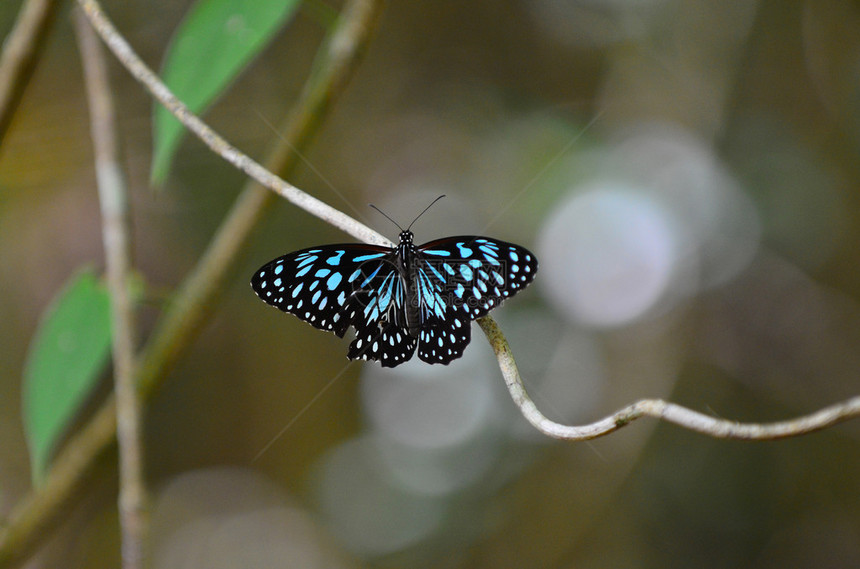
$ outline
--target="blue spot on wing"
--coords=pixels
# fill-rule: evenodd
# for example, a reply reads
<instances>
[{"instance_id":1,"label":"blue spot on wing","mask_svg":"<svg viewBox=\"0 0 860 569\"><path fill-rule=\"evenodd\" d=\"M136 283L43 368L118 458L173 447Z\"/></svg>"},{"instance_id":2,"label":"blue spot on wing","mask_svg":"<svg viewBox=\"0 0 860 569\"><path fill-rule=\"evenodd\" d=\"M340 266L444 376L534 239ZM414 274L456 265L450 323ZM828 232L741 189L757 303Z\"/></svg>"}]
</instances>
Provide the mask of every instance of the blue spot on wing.
<instances>
[{"instance_id":1,"label":"blue spot on wing","mask_svg":"<svg viewBox=\"0 0 860 569\"><path fill-rule=\"evenodd\" d=\"M318 258L315 256L307 256L298 264L298 268L301 268L305 266L311 265Z\"/></svg>"},{"instance_id":2,"label":"blue spot on wing","mask_svg":"<svg viewBox=\"0 0 860 569\"><path fill-rule=\"evenodd\" d=\"M440 282L444 283L446 282L446 278L434 267L433 263L425 262L424 266L430 269L435 276Z\"/></svg>"},{"instance_id":3,"label":"blue spot on wing","mask_svg":"<svg viewBox=\"0 0 860 569\"><path fill-rule=\"evenodd\" d=\"M473 250L467 247L462 243L457 243L456 245L458 249L460 254L464 259L469 258L473 254Z\"/></svg>"},{"instance_id":4,"label":"blue spot on wing","mask_svg":"<svg viewBox=\"0 0 860 569\"><path fill-rule=\"evenodd\" d=\"M379 265L362 283L363 284L359 285L362 289L368 285L381 270L383 265Z\"/></svg>"},{"instance_id":5,"label":"blue spot on wing","mask_svg":"<svg viewBox=\"0 0 860 569\"><path fill-rule=\"evenodd\" d=\"M342 279L342 273L336 272L329 277L326 283L328 290L332 291L336 289L340 283Z\"/></svg>"},{"instance_id":6,"label":"blue spot on wing","mask_svg":"<svg viewBox=\"0 0 860 569\"><path fill-rule=\"evenodd\" d=\"M517 245L483 237L460 236L441 239L424 244L418 248L420 255L432 251L435 257L425 257L434 268L441 266L440 271L445 278L440 278L434 272L430 277L443 283L444 290L450 291L458 304L464 307L470 318L474 319L484 315L531 282L537 270L537 261L529 251ZM433 258L443 257L444 261L434 263ZM439 251L449 253L439 256Z\"/></svg>"},{"instance_id":7,"label":"blue spot on wing","mask_svg":"<svg viewBox=\"0 0 860 569\"><path fill-rule=\"evenodd\" d=\"M352 258L352 262L358 263L379 258L385 256L385 253L376 253L372 254L362 255Z\"/></svg>"},{"instance_id":8,"label":"blue spot on wing","mask_svg":"<svg viewBox=\"0 0 860 569\"><path fill-rule=\"evenodd\" d=\"M326 264L334 266L339 265L342 258L346 251L344 250L339 250L336 254L326 259Z\"/></svg>"}]
</instances>

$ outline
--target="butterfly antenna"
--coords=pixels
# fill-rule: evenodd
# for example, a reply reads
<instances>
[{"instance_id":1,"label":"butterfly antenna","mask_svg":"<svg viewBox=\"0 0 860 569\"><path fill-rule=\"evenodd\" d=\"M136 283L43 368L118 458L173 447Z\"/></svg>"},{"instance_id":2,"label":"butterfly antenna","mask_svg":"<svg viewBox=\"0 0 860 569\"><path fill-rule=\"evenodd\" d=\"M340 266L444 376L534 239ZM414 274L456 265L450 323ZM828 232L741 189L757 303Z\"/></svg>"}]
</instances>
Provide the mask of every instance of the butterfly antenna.
<instances>
[{"instance_id":1,"label":"butterfly antenna","mask_svg":"<svg viewBox=\"0 0 860 569\"><path fill-rule=\"evenodd\" d=\"M444 194L439 196L430 203L410 224L407 228L407 231L409 231L414 223L428 210L438 201L446 196Z\"/></svg>"},{"instance_id":2,"label":"butterfly antenna","mask_svg":"<svg viewBox=\"0 0 860 569\"><path fill-rule=\"evenodd\" d=\"M368 204L369 206L370 207L374 209L380 213L389 220L396 225L402 233L403 229L398 223L385 213L376 206L373 204Z\"/></svg>"}]
</instances>

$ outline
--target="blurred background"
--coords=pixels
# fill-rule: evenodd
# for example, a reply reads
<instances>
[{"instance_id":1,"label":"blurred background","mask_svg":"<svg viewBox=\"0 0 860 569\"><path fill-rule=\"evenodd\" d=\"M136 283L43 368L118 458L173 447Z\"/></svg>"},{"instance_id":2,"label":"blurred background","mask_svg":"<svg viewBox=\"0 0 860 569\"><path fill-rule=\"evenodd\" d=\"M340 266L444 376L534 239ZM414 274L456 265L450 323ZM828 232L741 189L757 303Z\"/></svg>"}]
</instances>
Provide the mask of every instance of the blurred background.
<instances>
[{"instance_id":1,"label":"blurred background","mask_svg":"<svg viewBox=\"0 0 860 569\"><path fill-rule=\"evenodd\" d=\"M860 393L860 4L853 0L511 0L390 2L369 53L291 182L395 239L397 228L366 206L371 201L405 226L438 194L448 194L413 226L418 243L452 234L482 234L522 244L536 253L542 265L535 284L493 313L507 335L530 393L547 417L566 423L589 423L641 397L661 397L727 419L768 422L802 414ZM762 443L718 441L648 419L590 443L557 443L540 436L517 413L479 328L464 357L444 368L415 361L392 370L346 360L347 343L262 304L247 285L254 268L291 250L349 239L294 207L282 203L259 229L214 317L147 411L147 472L153 495L153 567L338 567L562 568L575 567L860 567L860 421L797 439ZM104 266L88 119L74 35L64 11L0 155L0 517L29 489L29 465L21 423L20 382L29 342L48 302L80 265ZM161 303L198 259L245 179L195 140L186 139L165 189L149 187L152 101L122 68L111 63L133 197L136 263L152 292L141 313L144 332L151 329ZM274 128L297 96L324 31L305 13L290 25L205 117L226 138L259 160L273 144ZM107 464L34 566L113 567L118 565L115 473ZM157 68L189 1L108 2L107 11L146 61ZM21 2L0 4L0 33L7 34Z\"/></svg>"}]
</instances>

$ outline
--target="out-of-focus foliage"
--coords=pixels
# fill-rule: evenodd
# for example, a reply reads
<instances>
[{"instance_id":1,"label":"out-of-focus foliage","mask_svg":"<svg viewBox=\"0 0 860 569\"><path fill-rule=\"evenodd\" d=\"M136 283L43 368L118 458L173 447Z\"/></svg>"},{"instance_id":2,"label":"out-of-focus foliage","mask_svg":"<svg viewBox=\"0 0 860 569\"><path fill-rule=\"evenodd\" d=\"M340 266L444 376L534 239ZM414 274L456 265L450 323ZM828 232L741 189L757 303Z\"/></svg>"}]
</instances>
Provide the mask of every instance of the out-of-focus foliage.
<instances>
[{"instance_id":1,"label":"out-of-focus foliage","mask_svg":"<svg viewBox=\"0 0 860 569\"><path fill-rule=\"evenodd\" d=\"M237 2L233 0L197 0L172 38L162 70L163 80L175 95L194 113L200 113L208 106L268 43L276 32L289 21L299 4L296 0L256 0L252 2ZM163 106L155 105L154 123L152 178L157 184L163 182L185 129Z\"/></svg>"},{"instance_id":2,"label":"out-of-focus foliage","mask_svg":"<svg viewBox=\"0 0 860 569\"><path fill-rule=\"evenodd\" d=\"M376 41L291 182L394 237L396 229L364 204L372 201L404 226L436 195L448 194L412 227L419 242L453 234L484 234L523 244L538 254L542 265L534 285L495 311L537 405L553 420L587 422L641 397L663 397L726 418L759 422L796 416L860 392L860 106L860 8L851 0L644 0L524 0L500 2L389 2ZM718 441L646 420L588 444L557 444L540 437L516 414L477 327L465 356L448 367L406 364L392 371L343 359L346 342L263 306L248 287L250 273L263 262L291 250L345 239L343 235L285 204L259 230L214 318L147 413L147 470L154 490L153 547L157 567L298 566L505 567L860 567L860 426L855 422L796 440L756 444ZM45 306L80 264L102 258L84 99L71 34L62 23L0 155L0 510L4 514L29 484L19 402L24 355ZM237 193L243 178L188 138L179 149L164 192L154 198L149 187L151 101L124 72L114 72L134 204L137 264L153 291L170 290L192 266ZM206 118L234 144L260 158L273 143L272 129L296 98L326 31L302 12L214 103ZM44 556L68 567L116 567L112 495L80 511ZM189 4L159 0L111 6L110 13L147 61L160 61ZM156 301L141 314L146 335L159 305Z\"/></svg>"},{"instance_id":3,"label":"out-of-focus foliage","mask_svg":"<svg viewBox=\"0 0 860 569\"><path fill-rule=\"evenodd\" d=\"M97 383L109 355L110 341L110 308L106 290L90 269L75 275L53 301L44 315L30 347L23 379L24 394L22 408L30 456L33 479L37 483L41 481L57 443Z\"/></svg>"}]
</instances>

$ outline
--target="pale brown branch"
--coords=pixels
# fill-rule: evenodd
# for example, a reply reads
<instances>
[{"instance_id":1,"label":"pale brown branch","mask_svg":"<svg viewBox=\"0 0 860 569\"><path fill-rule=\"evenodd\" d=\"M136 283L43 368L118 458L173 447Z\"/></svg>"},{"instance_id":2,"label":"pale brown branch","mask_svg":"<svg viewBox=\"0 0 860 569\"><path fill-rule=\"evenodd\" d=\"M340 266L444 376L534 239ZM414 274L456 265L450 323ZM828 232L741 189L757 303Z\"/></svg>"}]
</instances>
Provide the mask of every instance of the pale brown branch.
<instances>
[{"instance_id":1,"label":"pale brown branch","mask_svg":"<svg viewBox=\"0 0 860 569\"><path fill-rule=\"evenodd\" d=\"M477 320L496 354L504 379L512 398L525 418L540 432L554 438L572 441L589 440L609 434L644 416L654 417L715 438L746 440L772 440L802 435L834 425L845 420L860 417L860 396L827 407L809 415L774 423L742 423L716 418L658 399L644 399L627 406L613 414L590 424L579 426L564 425L551 420L542 414L527 393L510 349L499 327L491 317L487 316Z\"/></svg>"},{"instance_id":2,"label":"pale brown branch","mask_svg":"<svg viewBox=\"0 0 860 569\"><path fill-rule=\"evenodd\" d=\"M129 200L126 179L121 163L121 153L107 66L102 46L82 11L77 9L74 14L90 110L94 156L101 210L108 288L110 293L114 381L117 406L117 437L119 452L119 517L121 532L121 556L123 569L142 569L145 565L147 515L141 416L141 406L135 385L136 318L132 300L130 296L131 252Z\"/></svg>"},{"instance_id":3,"label":"pale brown branch","mask_svg":"<svg viewBox=\"0 0 860 569\"><path fill-rule=\"evenodd\" d=\"M14 27L3 43L3 48L0 54L0 147L29 80L35 68L38 57L44 46L47 35L50 30L60 3L59 0L25 0L20 11Z\"/></svg>"}]
</instances>

